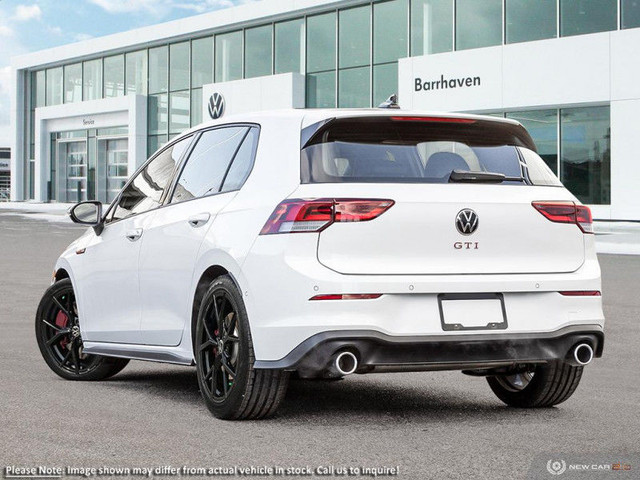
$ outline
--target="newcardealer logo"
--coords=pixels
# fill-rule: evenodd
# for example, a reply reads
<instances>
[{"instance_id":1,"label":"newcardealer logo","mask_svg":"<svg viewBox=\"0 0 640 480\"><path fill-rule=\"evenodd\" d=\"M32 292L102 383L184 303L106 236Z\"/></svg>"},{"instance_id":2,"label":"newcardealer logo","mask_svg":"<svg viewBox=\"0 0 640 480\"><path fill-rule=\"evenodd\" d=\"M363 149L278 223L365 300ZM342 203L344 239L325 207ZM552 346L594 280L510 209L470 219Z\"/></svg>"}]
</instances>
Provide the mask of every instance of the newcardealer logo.
<instances>
[{"instance_id":1,"label":"newcardealer logo","mask_svg":"<svg viewBox=\"0 0 640 480\"><path fill-rule=\"evenodd\" d=\"M551 475L560 475L566 471L566 462L563 460L557 461L549 460L547 463L547 469Z\"/></svg>"},{"instance_id":2,"label":"newcardealer logo","mask_svg":"<svg viewBox=\"0 0 640 480\"><path fill-rule=\"evenodd\" d=\"M580 463L568 464L563 460L557 460L549 459L546 465L547 471L552 475L556 476L561 475L567 471L631 471L631 465L626 463L620 462L611 464L607 463L582 464Z\"/></svg>"}]
</instances>

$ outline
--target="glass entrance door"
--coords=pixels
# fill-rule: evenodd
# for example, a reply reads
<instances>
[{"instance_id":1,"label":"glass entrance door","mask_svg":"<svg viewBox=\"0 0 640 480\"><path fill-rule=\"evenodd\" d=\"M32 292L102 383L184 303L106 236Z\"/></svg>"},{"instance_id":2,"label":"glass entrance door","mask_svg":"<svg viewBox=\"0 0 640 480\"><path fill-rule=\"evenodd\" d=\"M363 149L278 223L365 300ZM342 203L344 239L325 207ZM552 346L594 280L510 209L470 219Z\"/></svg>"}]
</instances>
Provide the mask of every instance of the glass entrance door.
<instances>
[{"instance_id":1,"label":"glass entrance door","mask_svg":"<svg viewBox=\"0 0 640 480\"><path fill-rule=\"evenodd\" d=\"M98 137L98 173L96 198L104 203L111 203L115 198L126 182L129 176L128 161L128 140L126 137L122 138L102 138Z\"/></svg>"},{"instance_id":2,"label":"glass entrance door","mask_svg":"<svg viewBox=\"0 0 640 480\"><path fill-rule=\"evenodd\" d=\"M128 165L128 127L110 127L109 128L56 132L51 134L51 153L49 194L48 198L53 201L73 203L89 200L97 200L103 203L111 203L125 184L130 173Z\"/></svg>"},{"instance_id":3,"label":"glass entrance door","mask_svg":"<svg viewBox=\"0 0 640 480\"><path fill-rule=\"evenodd\" d=\"M76 203L82 201L87 200L87 176L88 172L87 157L87 141L58 141L58 147L57 176L54 195L53 197L61 202Z\"/></svg>"}]
</instances>

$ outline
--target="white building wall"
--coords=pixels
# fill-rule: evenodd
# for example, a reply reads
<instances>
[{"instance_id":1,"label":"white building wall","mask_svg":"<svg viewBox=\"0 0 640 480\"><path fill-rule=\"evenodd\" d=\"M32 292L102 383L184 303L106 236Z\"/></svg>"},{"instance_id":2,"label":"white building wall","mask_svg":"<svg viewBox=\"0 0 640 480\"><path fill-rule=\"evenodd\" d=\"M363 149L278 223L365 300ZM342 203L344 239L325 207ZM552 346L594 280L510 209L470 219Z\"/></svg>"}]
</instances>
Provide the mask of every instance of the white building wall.
<instances>
[{"instance_id":1,"label":"white building wall","mask_svg":"<svg viewBox=\"0 0 640 480\"><path fill-rule=\"evenodd\" d=\"M209 98L215 93L223 95L225 107L223 115L240 114L254 111L289 108L305 108L305 79L304 75L297 73L282 74L265 76L248 79L208 84L203 86L203 94L202 117L205 121L211 118L208 111Z\"/></svg>"},{"instance_id":2,"label":"white building wall","mask_svg":"<svg viewBox=\"0 0 640 480\"><path fill-rule=\"evenodd\" d=\"M611 102L611 219L627 219L640 220L640 98L630 100L619 100Z\"/></svg>"},{"instance_id":3,"label":"white building wall","mask_svg":"<svg viewBox=\"0 0 640 480\"><path fill-rule=\"evenodd\" d=\"M25 145L24 138L24 113L20 106L25 105L24 98L24 88L21 88L24 83L24 71L13 69L13 74L12 89L10 109L10 126L11 130L14 134L11 146L11 187L10 197L12 201L21 200L25 197L24 193L25 165L24 158L26 157L24 150Z\"/></svg>"},{"instance_id":4,"label":"white building wall","mask_svg":"<svg viewBox=\"0 0 640 480\"><path fill-rule=\"evenodd\" d=\"M634 29L484 48L401 59L399 63L399 101L402 108L450 111L511 111L611 104L611 206L592 205L595 218L640 220L640 157L638 153L640 141L640 63L637 56L640 51L640 30ZM444 77L449 80L462 80L462 86L442 88L442 84L431 85ZM430 82L428 89L416 90L415 78Z\"/></svg>"}]
</instances>

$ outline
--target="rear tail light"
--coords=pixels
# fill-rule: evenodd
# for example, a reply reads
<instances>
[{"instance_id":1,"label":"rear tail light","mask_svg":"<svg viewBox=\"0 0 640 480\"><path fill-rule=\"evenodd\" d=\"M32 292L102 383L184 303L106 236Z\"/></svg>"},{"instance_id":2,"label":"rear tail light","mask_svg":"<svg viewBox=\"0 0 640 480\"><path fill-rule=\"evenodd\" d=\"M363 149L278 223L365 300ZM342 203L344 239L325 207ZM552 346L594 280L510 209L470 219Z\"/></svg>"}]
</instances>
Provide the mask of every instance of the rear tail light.
<instances>
[{"instance_id":1,"label":"rear tail light","mask_svg":"<svg viewBox=\"0 0 640 480\"><path fill-rule=\"evenodd\" d=\"M378 217L394 204L394 200L366 199L315 199L311 200L293 199L281 202L275 209L261 230L260 235L288 233L319 232L335 222L357 222L371 220Z\"/></svg>"},{"instance_id":2,"label":"rear tail light","mask_svg":"<svg viewBox=\"0 0 640 480\"><path fill-rule=\"evenodd\" d=\"M589 207L568 201L560 202L533 202L532 205L543 215L552 222L561 223L571 223L575 224L585 233L592 234L593 230L592 216Z\"/></svg>"},{"instance_id":3,"label":"rear tail light","mask_svg":"<svg viewBox=\"0 0 640 480\"><path fill-rule=\"evenodd\" d=\"M601 296L601 292L599 291L593 290L591 291L560 291L559 293L564 296Z\"/></svg>"},{"instance_id":4,"label":"rear tail light","mask_svg":"<svg viewBox=\"0 0 640 480\"><path fill-rule=\"evenodd\" d=\"M576 205L577 212L576 213L577 224L581 229L584 233L593 233L593 221L591 211L589 207L582 205Z\"/></svg>"},{"instance_id":5,"label":"rear tail light","mask_svg":"<svg viewBox=\"0 0 640 480\"><path fill-rule=\"evenodd\" d=\"M312 300L346 300L369 299L375 299L380 298L383 294L325 294L323 295L317 295L309 299Z\"/></svg>"}]
</instances>

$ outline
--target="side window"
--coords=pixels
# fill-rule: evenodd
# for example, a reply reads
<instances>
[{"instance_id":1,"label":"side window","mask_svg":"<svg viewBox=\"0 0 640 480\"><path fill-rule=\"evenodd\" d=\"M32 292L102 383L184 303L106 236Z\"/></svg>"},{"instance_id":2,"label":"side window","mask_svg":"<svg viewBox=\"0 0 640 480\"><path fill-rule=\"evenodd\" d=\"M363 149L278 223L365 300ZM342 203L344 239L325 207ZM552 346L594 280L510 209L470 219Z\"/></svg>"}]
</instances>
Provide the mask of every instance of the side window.
<instances>
[{"instance_id":1,"label":"side window","mask_svg":"<svg viewBox=\"0 0 640 480\"><path fill-rule=\"evenodd\" d=\"M258 141L259 131L257 127L252 127L246 136L241 146L236 155L224 181L224 184L221 190L223 192L233 191L241 188L252 170Z\"/></svg>"},{"instance_id":2,"label":"side window","mask_svg":"<svg viewBox=\"0 0 640 480\"><path fill-rule=\"evenodd\" d=\"M216 129L205 131L192 151L181 173L172 198L171 203L177 203L219 192L222 183L231 161L234 157L247 133L249 127L224 127Z\"/></svg>"},{"instance_id":3,"label":"side window","mask_svg":"<svg viewBox=\"0 0 640 480\"><path fill-rule=\"evenodd\" d=\"M193 137L186 137L158 154L145 168L136 175L131 183L122 191L119 200L109 221L123 219L135 214L142 213L160 206L164 194L169 187L172 179L181 157Z\"/></svg>"}]
</instances>

